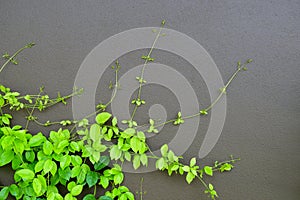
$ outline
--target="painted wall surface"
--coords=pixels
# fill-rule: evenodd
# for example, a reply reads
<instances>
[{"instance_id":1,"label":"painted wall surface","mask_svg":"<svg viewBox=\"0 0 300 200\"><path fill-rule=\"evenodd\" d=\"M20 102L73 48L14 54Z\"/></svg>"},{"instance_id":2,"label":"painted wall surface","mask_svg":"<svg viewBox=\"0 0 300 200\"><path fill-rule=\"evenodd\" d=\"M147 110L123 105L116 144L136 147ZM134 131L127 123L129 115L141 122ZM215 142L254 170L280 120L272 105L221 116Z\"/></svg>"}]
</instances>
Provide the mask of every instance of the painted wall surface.
<instances>
[{"instance_id":1,"label":"painted wall surface","mask_svg":"<svg viewBox=\"0 0 300 200\"><path fill-rule=\"evenodd\" d=\"M296 0L277 1L267 0L222 1L212 0L196 1L154 0L150 1L138 0L115 1L109 0L74 1L64 0L40 1L36 0L20 1L0 1L0 52L12 52L27 43L33 41L38 45L19 56L20 65L7 67L0 75L1 82L24 93L38 93L38 88L43 84L49 94L55 96L58 90L64 94L71 93L78 69L88 53L102 41L115 34L133 28L159 26L162 19L166 20L166 27L187 34L203 46L209 53L218 67L224 80L228 79L235 69L235 63L240 59L245 60L251 57L254 61L247 72L239 75L227 92L227 114L225 124L220 139L210 154L199 162L204 165L211 163L215 160L227 159L230 154L242 158L231 173L219 174L207 180L214 184L222 199L227 200L296 200L300 199L300 133L300 108L299 104L300 92L300 58L300 2ZM197 182L187 185L184 178L179 176L169 177L161 171L141 174L126 173L126 183L134 193L139 190L140 178L144 177L145 200L185 200L206 199L201 184ZM174 67L189 80L199 99L200 106L209 105L210 99L206 84L198 73L194 73L193 68L186 60L169 52L155 50L152 55L157 61ZM179 102L173 99L177 96L167 89L154 84L145 87L144 97L150 104L162 104L167 112L169 118L174 117L179 109ZM208 117L200 120L198 132L192 144L184 155L186 161L197 155L210 121ZM146 53L146 49L139 51L134 51L122 56L120 62L122 66L121 75L133 67L142 63L140 56ZM40 120L72 118L72 108L60 105L39 116ZM150 145L155 149L171 140L178 127L167 126L158 136L150 138ZM99 83L96 99L109 100L110 94L107 85L114 75L108 68ZM7 167L0 170L0 185L7 184L12 180L11 171ZM47 129L31 124L29 128L33 134L41 130L47 133ZM140 111L137 115L142 122L148 119L148 107L144 107L145 116ZM15 119L15 123L24 122L24 114L20 113Z\"/></svg>"}]
</instances>

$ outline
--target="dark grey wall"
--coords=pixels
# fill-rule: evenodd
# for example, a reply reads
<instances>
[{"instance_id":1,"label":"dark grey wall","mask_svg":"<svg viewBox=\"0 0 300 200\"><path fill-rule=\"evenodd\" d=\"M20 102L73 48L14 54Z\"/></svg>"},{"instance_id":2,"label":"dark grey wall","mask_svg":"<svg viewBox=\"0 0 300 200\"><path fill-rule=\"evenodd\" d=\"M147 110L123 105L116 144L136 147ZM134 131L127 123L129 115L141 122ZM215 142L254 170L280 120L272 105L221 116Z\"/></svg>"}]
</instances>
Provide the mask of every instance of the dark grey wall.
<instances>
[{"instance_id":1,"label":"dark grey wall","mask_svg":"<svg viewBox=\"0 0 300 200\"><path fill-rule=\"evenodd\" d=\"M0 5L0 52L13 51L31 41L37 42L37 46L19 56L20 65L7 67L0 76L2 82L19 91L33 93L37 92L39 86L44 85L48 93L54 96L58 90L65 94L71 91L77 70L85 57L97 44L112 35L128 29L147 26L158 26L162 18L167 21L167 27L187 34L203 45L213 58L219 68L224 79L228 78L235 68L234 63L239 59L253 58L255 62L249 66L249 71L238 77L228 92L227 118L221 138L211 153L200 163L207 164L214 160L221 160L232 154L242 158L233 171L207 179L215 184L222 200L279 200L286 199L295 200L300 199L300 158L299 154L300 130L299 116L300 110L299 102L300 92L299 82L300 28L300 2L296 0L252 0L236 1L232 0L222 1L213 0L197 1L145 0L133 1L64 1L56 0L48 1L20 0L1 1ZM184 199L205 199L200 183L186 184L183 177L171 177L159 172L144 174L127 174L126 181L133 191L138 191L140 178L144 177L145 200L155 199L159 200ZM201 123L198 135L189 151L184 155L187 159L197 154L209 120L205 119ZM72 118L72 113L70 107L59 106L40 118ZM199 91L201 102L208 103L207 90L202 80L191 72L189 78L196 81L193 86ZM134 52L122 61L125 68L132 58L137 60L140 54ZM169 55L163 56L164 52L156 52L156 57L168 63L172 62ZM169 142L171 132L166 130L159 141ZM7 182L7 171L1 170L0 175L2 184ZM33 133L39 131L38 127L30 126ZM163 100L168 100L167 93L161 96ZM171 116L177 111L170 107ZM16 122L23 118L22 112ZM148 95L150 102L152 97Z\"/></svg>"}]
</instances>

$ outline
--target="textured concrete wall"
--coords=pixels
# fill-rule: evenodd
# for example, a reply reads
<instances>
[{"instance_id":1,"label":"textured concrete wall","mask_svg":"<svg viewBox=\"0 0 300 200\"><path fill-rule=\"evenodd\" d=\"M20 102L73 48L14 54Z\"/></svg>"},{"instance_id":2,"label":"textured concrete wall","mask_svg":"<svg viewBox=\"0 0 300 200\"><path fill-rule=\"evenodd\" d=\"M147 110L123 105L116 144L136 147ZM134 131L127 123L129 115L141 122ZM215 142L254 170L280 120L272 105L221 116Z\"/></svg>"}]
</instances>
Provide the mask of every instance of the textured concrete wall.
<instances>
[{"instance_id":1,"label":"textured concrete wall","mask_svg":"<svg viewBox=\"0 0 300 200\"><path fill-rule=\"evenodd\" d=\"M33 41L38 45L22 54L19 58L21 65L7 67L0 76L2 82L21 92L36 93L40 85L44 85L47 92L54 96L58 90L65 94L70 92L78 69L85 56L99 43L112 35L128 29L147 26L158 26L162 18L168 22L166 27L185 33L200 43L210 54L219 68L223 78L227 79L235 69L234 65L238 59L253 58L255 62L249 66L249 71L238 77L228 91L227 104L227 117L221 138L213 150L201 163L208 164L215 160L221 160L232 154L242 158L233 171L207 179L214 184L223 200L280 200L284 199L295 200L300 199L300 158L299 154L300 130L299 116L300 110L299 102L300 92L299 82L300 28L300 2L296 0L264 0L225 1L209 0L173 1L169 0L135 1L62 1L58 0L44 1L18 1L12 0L0 2L0 51L14 51L26 43ZM182 176L169 177L160 171L144 174L126 174L126 182L134 192L138 190L140 177L144 177L145 200L205 199L200 183L186 184ZM203 106L210 102L206 86L201 77L190 70L183 70L195 89ZM191 147L184 155L188 159L197 154L210 119L204 119L200 124L199 132ZM72 118L72 112L70 108L59 106L40 116L40 120ZM164 102L170 98L168 90L154 86L144 89L150 93L145 98L150 102ZM176 66L189 66L184 60L166 52L155 51L154 55L159 61ZM122 58L124 70L139 64L140 52L132 52ZM151 140L153 147L169 141L174 128L163 132L159 137ZM9 170L0 170L0 184L8 183L10 179ZM176 105L165 104L170 116L176 113ZM108 99L110 95L99 88L99 98ZM108 76L100 81L107 85L111 73L107 72ZM21 112L14 122L21 122L24 116ZM34 134L40 129L33 125L29 127ZM159 93L160 101L155 99L153 88ZM148 119L139 114L142 120Z\"/></svg>"}]
</instances>

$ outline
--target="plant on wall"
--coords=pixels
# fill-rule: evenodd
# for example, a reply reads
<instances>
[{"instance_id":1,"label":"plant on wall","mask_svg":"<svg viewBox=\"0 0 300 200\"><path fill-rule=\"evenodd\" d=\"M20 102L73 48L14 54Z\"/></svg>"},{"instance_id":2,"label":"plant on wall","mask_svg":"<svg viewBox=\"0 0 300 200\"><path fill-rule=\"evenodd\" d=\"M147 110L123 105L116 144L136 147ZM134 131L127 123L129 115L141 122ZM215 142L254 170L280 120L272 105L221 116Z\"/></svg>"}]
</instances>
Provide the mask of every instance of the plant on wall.
<instances>
[{"instance_id":1,"label":"plant on wall","mask_svg":"<svg viewBox=\"0 0 300 200\"><path fill-rule=\"evenodd\" d=\"M54 99L48 96L41 87L39 93L34 95L30 94L23 95L3 85L0 85L0 167L9 165L14 172L14 183L6 186L0 186L0 200L6 199L10 196L16 199L28 199L70 200L77 199L85 188L93 188L93 193L83 196L83 200L110 200L114 199L131 200L135 199L134 194L123 184L124 176L121 165L125 162L131 162L134 169L148 165L149 158L155 160L157 170L166 171L169 176L175 173L184 176L188 184L195 180L199 180L204 185L204 191L211 199L215 199L218 195L213 185L204 181L206 176L213 176L215 172L221 172L230 171L233 167L233 163L237 160L232 157L228 161L216 162L210 166L199 166L195 157L191 159L188 163L184 163L182 157L175 154L166 144L160 147L160 156L153 154L149 147L145 134L150 133L158 133L157 128L168 123L172 123L177 126L185 122L188 118L205 116L226 92L227 88L239 72L247 70L246 65L253 61L249 59L243 64L238 62L236 70L220 92L219 96L207 107L190 116L183 116L180 111L174 119L158 124L153 119L149 119L148 128L142 130L135 118L136 110L147 102L141 96L142 88L146 81L143 76L146 65L154 60L151 56L154 44L147 55L140 57L145 61L140 75L137 79L139 86L138 95L130 102L135 105L130 119L121 119L122 123L127 124L127 129L121 130L118 126L118 118L105 110L113 101L118 89L118 73L121 68L120 64L117 60L112 68L115 74L114 87L112 98L105 104L98 104L96 112L92 113L80 120L69 120L41 122L35 115L35 111L43 111L59 103L67 104L67 100L75 95L80 95L84 90L75 88L73 93L65 96L58 95ZM43 126L50 126L58 123L62 128L50 131L48 138L41 132L34 135L29 132L28 125L31 121ZM30 43L11 55L7 53L3 54L4 63L0 69L0 73L11 64L18 64L17 55L26 49L34 47L34 43ZM22 110L27 113L26 124L18 125L12 125L11 121L18 110ZM104 195L97 197L97 189L105 190ZM58 189L63 187L66 191L65 195ZM159 30L157 37L161 36ZM161 28L165 24L163 20ZM140 199L144 198L141 193Z\"/></svg>"}]
</instances>

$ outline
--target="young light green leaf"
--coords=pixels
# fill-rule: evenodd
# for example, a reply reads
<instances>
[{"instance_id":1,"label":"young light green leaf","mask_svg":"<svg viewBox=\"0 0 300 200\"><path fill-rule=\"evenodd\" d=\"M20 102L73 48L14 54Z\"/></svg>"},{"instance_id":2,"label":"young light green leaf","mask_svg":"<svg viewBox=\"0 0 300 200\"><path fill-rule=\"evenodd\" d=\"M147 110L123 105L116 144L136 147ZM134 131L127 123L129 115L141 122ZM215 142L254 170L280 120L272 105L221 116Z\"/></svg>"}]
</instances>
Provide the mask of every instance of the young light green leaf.
<instances>
[{"instance_id":1,"label":"young light green leaf","mask_svg":"<svg viewBox=\"0 0 300 200\"><path fill-rule=\"evenodd\" d=\"M133 165L134 169L138 169L140 166L140 156L139 155L135 155L133 159Z\"/></svg>"},{"instance_id":2,"label":"young light green leaf","mask_svg":"<svg viewBox=\"0 0 300 200\"><path fill-rule=\"evenodd\" d=\"M39 179L38 178L34 178L33 181L32 185L33 185L34 192L35 192L37 196L39 196L42 190L42 185Z\"/></svg>"},{"instance_id":3,"label":"young light green leaf","mask_svg":"<svg viewBox=\"0 0 300 200\"><path fill-rule=\"evenodd\" d=\"M156 163L156 168L160 170L162 170L164 167L165 163L164 158L161 158L157 160Z\"/></svg>"},{"instance_id":4,"label":"young light green leaf","mask_svg":"<svg viewBox=\"0 0 300 200\"><path fill-rule=\"evenodd\" d=\"M31 180L34 178L35 174L32 170L28 169L22 169L18 170L15 174L21 177L24 181Z\"/></svg>"},{"instance_id":5,"label":"young light green leaf","mask_svg":"<svg viewBox=\"0 0 300 200\"><path fill-rule=\"evenodd\" d=\"M196 158L192 158L190 161L190 167L191 167L195 166L196 162Z\"/></svg>"},{"instance_id":6,"label":"young light green leaf","mask_svg":"<svg viewBox=\"0 0 300 200\"><path fill-rule=\"evenodd\" d=\"M189 172L188 172L186 176L186 180L189 185L191 183L195 177L195 175L193 173Z\"/></svg>"},{"instance_id":7,"label":"young light green leaf","mask_svg":"<svg viewBox=\"0 0 300 200\"><path fill-rule=\"evenodd\" d=\"M109 184L109 179L107 177L103 176L101 176L100 179L100 183L105 190L108 186Z\"/></svg>"},{"instance_id":8,"label":"young light green leaf","mask_svg":"<svg viewBox=\"0 0 300 200\"><path fill-rule=\"evenodd\" d=\"M0 167L5 165L9 163L13 160L15 154L14 153L12 150L7 150L2 153L0 153Z\"/></svg>"},{"instance_id":9,"label":"young light green leaf","mask_svg":"<svg viewBox=\"0 0 300 200\"><path fill-rule=\"evenodd\" d=\"M212 167L208 166L205 166L204 169L204 171L207 175L212 176L213 176L213 172Z\"/></svg>"},{"instance_id":10,"label":"young light green leaf","mask_svg":"<svg viewBox=\"0 0 300 200\"><path fill-rule=\"evenodd\" d=\"M140 156L140 160L143 165L146 166L147 166L148 162L148 158L146 154L141 154Z\"/></svg>"},{"instance_id":11,"label":"young light green leaf","mask_svg":"<svg viewBox=\"0 0 300 200\"><path fill-rule=\"evenodd\" d=\"M95 142L99 142L100 137L101 135L100 136L101 131L100 126L97 124L93 124L90 129L90 138Z\"/></svg>"},{"instance_id":12,"label":"young light green leaf","mask_svg":"<svg viewBox=\"0 0 300 200\"><path fill-rule=\"evenodd\" d=\"M71 195L73 196L77 196L82 192L83 186L84 185L77 185L73 187L71 191Z\"/></svg>"},{"instance_id":13,"label":"young light green leaf","mask_svg":"<svg viewBox=\"0 0 300 200\"><path fill-rule=\"evenodd\" d=\"M51 155L53 151L53 147L52 143L47 140L46 140L43 145L43 151L45 155Z\"/></svg>"},{"instance_id":14,"label":"young light green leaf","mask_svg":"<svg viewBox=\"0 0 300 200\"><path fill-rule=\"evenodd\" d=\"M121 184L122 183L124 178L124 174L123 173L119 173L115 175L114 178L114 184Z\"/></svg>"},{"instance_id":15,"label":"young light green leaf","mask_svg":"<svg viewBox=\"0 0 300 200\"><path fill-rule=\"evenodd\" d=\"M162 156L165 157L167 156L168 146L167 144L164 144L160 149Z\"/></svg>"},{"instance_id":16,"label":"young light green leaf","mask_svg":"<svg viewBox=\"0 0 300 200\"><path fill-rule=\"evenodd\" d=\"M96 116L96 122L101 125L108 121L111 117L112 115L110 113L106 112L103 112L99 114Z\"/></svg>"},{"instance_id":17,"label":"young light green leaf","mask_svg":"<svg viewBox=\"0 0 300 200\"><path fill-rule=\"evenodd\" d=\"M69 166L71 162L71 156L67 155L63 155L65 156L61 157L60 162L60 166L63 171L67 166Z\"/></svg>"}]
</instances>

